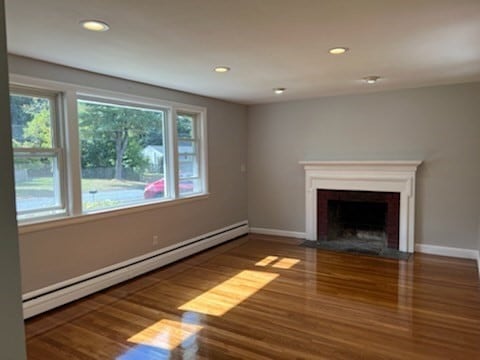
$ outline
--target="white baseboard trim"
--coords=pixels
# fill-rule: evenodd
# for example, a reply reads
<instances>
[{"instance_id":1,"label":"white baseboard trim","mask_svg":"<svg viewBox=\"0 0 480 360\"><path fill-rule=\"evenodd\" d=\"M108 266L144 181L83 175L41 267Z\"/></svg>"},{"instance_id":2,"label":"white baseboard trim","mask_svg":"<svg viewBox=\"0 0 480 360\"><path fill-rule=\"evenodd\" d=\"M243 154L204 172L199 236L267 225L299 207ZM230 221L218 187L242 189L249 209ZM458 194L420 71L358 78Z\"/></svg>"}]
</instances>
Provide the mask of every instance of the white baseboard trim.
<instances>
[{"instance_id":1,"label":"white baseboard trim","mask_svg":"<svg viewBox=\"0 0 480 360\"><path fill-rule=\"evenodd\" d=\"M422 253L429 254L462 258L478 260L479 256L479 252L477 250L449 247L440 246L424 244L415 244L415 251Z\"/></svg>"},{"instance_id":2,"label":"white baseboard trim","mask_svg":"<svg viewBox=\"0 0 480 360\"><path fill-rule=\"evenodd\" d=\"M286 237L290 237L304 239L306 238L306 233L304 232L298 232L282 230L274 229L251 227L250 230L251 233L255 233L267 235L281 236Z\"/></svg>"},{"instance_id":3,"label":"white baseboard trim","mask_svg":"<svg viewBox=\"0 0 480 360\"><path fill-rule=\"evenodd\" d=\"M117 284L199 252L248 233L249 229L248 222L244 221L182 242L114 265L37 290L22 295L24 319L31 317Z\"/></svg>"}]
</instances>

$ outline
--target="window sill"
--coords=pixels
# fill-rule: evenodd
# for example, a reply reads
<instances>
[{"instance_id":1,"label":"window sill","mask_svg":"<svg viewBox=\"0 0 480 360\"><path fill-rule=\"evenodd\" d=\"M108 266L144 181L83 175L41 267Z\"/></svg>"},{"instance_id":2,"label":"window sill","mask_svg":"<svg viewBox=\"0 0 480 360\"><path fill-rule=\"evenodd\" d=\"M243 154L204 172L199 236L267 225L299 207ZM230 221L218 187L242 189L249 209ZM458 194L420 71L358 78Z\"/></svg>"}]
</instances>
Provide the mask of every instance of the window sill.
<instances>
[{"instance_id":1,"label":"window sill","mask_svg":"<svg viewBox=\"0 0 480 360\"><path fill-rule=\"evenodd\" d=\"M127 207L112 209L107 209L94 212L77 215L58 217L38 220L29 222L18 223L18 234L25 234L30 233L77 224L91 222L101 220L107 218L123 216L130 214L154 210L160 208L180 205L186 203L206 199L209 197L209 193L204 193L205 194L187 196L180 198L170 200L166 200L148 204L131 205Z\"/></svg>"}]
</instances>

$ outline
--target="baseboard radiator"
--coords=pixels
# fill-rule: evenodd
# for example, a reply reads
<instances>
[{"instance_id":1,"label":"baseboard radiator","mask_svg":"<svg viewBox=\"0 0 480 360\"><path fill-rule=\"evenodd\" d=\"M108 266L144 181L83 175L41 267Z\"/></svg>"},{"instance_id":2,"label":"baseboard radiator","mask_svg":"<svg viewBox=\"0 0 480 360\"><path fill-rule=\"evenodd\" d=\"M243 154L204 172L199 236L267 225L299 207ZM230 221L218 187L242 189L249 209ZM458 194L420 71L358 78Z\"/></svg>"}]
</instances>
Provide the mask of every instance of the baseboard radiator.
<instances>
[{"instance_id":1,"label":"baseboard radiator","mask_svg":"<svg viewBox=\"0 0 480 360\"><path fill-rule=\"evenodd\" d=\"M71 279L37 290L22 295L24 317L25 319L55 308L135 277L166 265L243 235L248 234L249 230L248 221L243 221L226 227L144 255Z\"/></svg>"}]
</instances>

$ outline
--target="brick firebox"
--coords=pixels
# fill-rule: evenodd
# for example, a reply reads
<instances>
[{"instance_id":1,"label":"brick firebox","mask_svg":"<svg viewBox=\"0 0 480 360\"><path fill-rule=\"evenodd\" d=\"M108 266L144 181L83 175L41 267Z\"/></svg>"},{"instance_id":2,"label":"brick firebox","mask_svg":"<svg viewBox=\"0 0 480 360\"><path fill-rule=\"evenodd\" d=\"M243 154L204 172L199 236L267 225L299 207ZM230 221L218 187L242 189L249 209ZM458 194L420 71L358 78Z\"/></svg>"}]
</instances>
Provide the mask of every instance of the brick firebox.
<instances>
[{"instance_id":1,"label":"brick firebox","mask_svg":"<svg viewBox=\"0 0 480 360\"><path fill-rule=\"evenodd\" d=\"M387 236L387 243L389 248L399 249L399 215L400 193L392 192L360 191L338 190L327 190L317 189L317 235L319 240L326 240L328 233L328 200L356 202L364 202L387 203L387 210L385 231Z\"/></svg>"}]
</instances>

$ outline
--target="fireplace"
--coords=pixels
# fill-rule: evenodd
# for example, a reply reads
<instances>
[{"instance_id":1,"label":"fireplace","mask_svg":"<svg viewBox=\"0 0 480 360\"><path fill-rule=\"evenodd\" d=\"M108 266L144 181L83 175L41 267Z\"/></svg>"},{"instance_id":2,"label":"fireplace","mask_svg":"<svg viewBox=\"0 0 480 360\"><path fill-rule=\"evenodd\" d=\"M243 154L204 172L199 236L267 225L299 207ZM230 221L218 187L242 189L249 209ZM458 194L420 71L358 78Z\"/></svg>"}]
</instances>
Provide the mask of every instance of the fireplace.
<instances>
[{"instance_id":1,"label":"fireplace","mask_svg":"<svg viewBox=\"0 0 480 360\"><path fill-rule=\"evenodd\" d=\"M345 243L352 243L360 248L380 250L384 248L399 249L399 215L400 193L390 192L357 191L343 190L331 190L317 189L317 239L323 241L341 241Z\"/></svg>"},{"instance_id":2,"label":"fireplace","mask_svg":"<svg viewBox=\"0 0 480 360\"><path fill-rule=\"evenodd\" d=\"M366 203L376 203L380 202L387 203L385 234L388 247L393 247L404 252L414 252L415 244L414 238L415 202L415 176L417 167L421 164L421 161L412 160L402 161L301 161L305 171L305 207L306 239L314 241L328 236L328 225L326 232L319 226L321 221L328 221L328 205L323 205L323 209L327 206L326 214L322 217L317 214L322 209L318 205L318 190L343 191L350 192L350 196L369 196L373 199L383 193L387 196L394 196L398 200L367 200ZM394 217L398 218L398 224L394 225L388 220ZM331 201L358 202L355 200L345 200L331 199ZM398 203L390 210L390 203ZM398 231L398 236L390 235Z\"/></svg>"}]
</instances>

